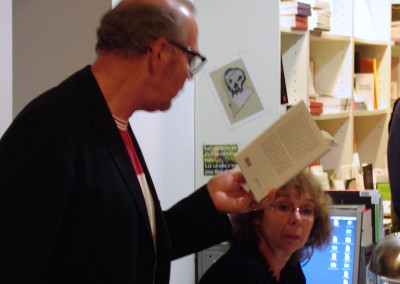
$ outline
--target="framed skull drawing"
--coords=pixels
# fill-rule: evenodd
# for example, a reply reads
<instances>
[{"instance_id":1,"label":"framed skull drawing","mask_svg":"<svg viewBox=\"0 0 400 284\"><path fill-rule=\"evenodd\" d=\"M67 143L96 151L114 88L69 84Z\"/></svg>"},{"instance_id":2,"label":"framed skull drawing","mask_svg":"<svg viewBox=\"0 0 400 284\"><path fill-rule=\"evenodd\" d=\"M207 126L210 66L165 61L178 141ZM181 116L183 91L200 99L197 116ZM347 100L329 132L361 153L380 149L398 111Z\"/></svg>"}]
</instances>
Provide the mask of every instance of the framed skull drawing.
<instances>
[{"instance_id":1,"label":"framed skull drawing","mask_svg":"<svg viewBox=\"0 0 400 284\"><path fill-rule=\"evenodd\" d=\"M265 111L265 109L257 93L247 68L246 67L243 58L239 58L209 73L209 81L222 107L231 126L248 119L258 113Z\"/></svg>"}]
</instances>

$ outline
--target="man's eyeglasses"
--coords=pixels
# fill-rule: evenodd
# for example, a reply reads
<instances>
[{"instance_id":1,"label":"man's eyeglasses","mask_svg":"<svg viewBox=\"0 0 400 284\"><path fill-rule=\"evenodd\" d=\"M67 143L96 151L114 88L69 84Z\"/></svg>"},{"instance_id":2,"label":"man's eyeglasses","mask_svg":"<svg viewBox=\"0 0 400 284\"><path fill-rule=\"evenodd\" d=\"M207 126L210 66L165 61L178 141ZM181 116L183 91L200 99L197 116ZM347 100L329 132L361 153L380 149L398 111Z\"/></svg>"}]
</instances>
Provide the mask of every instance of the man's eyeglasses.
<instances>
[{"instance_id":1,"label":"man's eyeglasses","mask_svg":"<svg viewBox=\"0 0 400 284\"><path fill-rule=\"evenodd\" d=\"M193 51L189 48L183 46L173 41L168 40L169 43L182 51L186 53L189 63L190 72L193 74L197 73L204 65L207 61L206 57L203 56L198 53Z\"/></svg>"},{"instance_id":2,"label":"man's eyeglasses","mask_svg":"<svg viewBox=\"0 0 400 284\"><path fill-rule=\"evenodd\" d=\"M313 221L316 216L317 216L317 212L315 208L314 207L310 205L306 205L298 207L295 207L293 204L285 202L279 202L277 203L269 205L275 209L275 213L283 217L287 217L289 216L295 211L299 212L303 220Z\"/></svg>"}]
</instances>

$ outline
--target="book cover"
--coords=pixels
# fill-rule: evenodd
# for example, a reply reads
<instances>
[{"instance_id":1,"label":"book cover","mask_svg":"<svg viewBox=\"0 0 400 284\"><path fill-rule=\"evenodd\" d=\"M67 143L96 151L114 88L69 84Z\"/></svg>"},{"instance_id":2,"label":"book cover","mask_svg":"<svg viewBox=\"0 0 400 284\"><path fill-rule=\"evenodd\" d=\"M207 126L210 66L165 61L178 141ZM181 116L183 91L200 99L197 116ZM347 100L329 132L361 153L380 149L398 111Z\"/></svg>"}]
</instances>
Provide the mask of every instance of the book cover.
<instances>
[{"instance_id":1,"label":"book cover","mask_svg":"<svg viewBox=\"0 0 400 284\"><path fill-rule=\"evenodd\" d=\"M307 30L308 28L308 22L290 21L282 21L281 19L280 24L280 26L286 28L296 29L301 30Z\"/></svg>"},{"instance_id":2,"label":"book cover","mask_svg":"<svg viewBox=\"0 0 400 284\"><path fill-rule=\"evenodd\" d=\"M394 21L400 21L400 4L392 4L391 9L391 20Z\"/></svg>"},{"instance_id":3,"label":"book cover","mask_svg":"<svg viewBox=\"0 0 400 284\"><path fill-rule=\"evenodd\" d=\"M370 73L374 74L374 108L372 109L378 109L379 107L378 91L377 82L377 65L376 58L361 58L359 59L360 69L360 73Z\"/></svg>"},{"instance_id":4,"label":"book cover","mask_svg":"<svg viewBox=\"0 0 400 284\"><path fill-rule=\"evenodd\" d=\"M359 58L359 73L374 73L374 64L376 64L375 61L376 61L375 58Z\"/></svg>"},{"instance_id":5,"label":"book cover","mask_svg":"<svg viewBox=\"0 0 400 284\"><path fill-rule=\"evenodd\" d=\"M313 108L321 108L323 107L323 103L321 102L315 101L317 100L313 101L315 100L310 100L309 103L310 107Z\"/></svg>"},{"instance_id":6,"label":"book cover","mask_svg":"<svg viewBox=\"0 0 400 284\"><path fill-rule=\"evenodd\" d=\"M359 74L354 74L355 86L355 91L354 98L356 103L360 103L364 101L367 106L368 110L374 110L375 108L375 81L374 74L370 73L357 73Z\"/></svg>"},{"instance_id":7,"label":"book cover","mask_svg":"<svg viewBox=\"0 0 400 284\"><path fill-rule=\"evenodd\" d=\"M281 22L287 23L286 22L292 23L297 22L304 23L308 23L308 18L304 16L298 15L281 15L280 18Z\"/></svg>"},{"instance_id":8,"label":"book cover","mask_svg":"<svg viewBox=\"0 0 400 284\"><path fill-rule=\"evenodd\" d=\"M323 112L323 108L321 107L310 107L310 114L313 115L321 115Z\"/></svg>"},{"instance_id":9,"label":"book cover","mask_svg":"<svg viewBox=\"0 0 400 284\"><path fill-rule=\"evenodd\" d=\"M364 183L364 188L367 189L374 189L373 172L373 167L371 163L363 163L362 166L363 175Z\"/></svg>"},{"instance_id":10,"label":"book cover","mask_svg":"<svg viewBox=\"0 0 400 284\"><path fill-rule=\"evenodd\" d=\"M262 200L272 188L280 188L309 165L319 158L329 150L329 144L324 138L316 123L309 112L305 103L301 101L290 109L274 123L235 155L236 160L245 177L247 182L257 201Z\"/></svg>"}]
</instances>

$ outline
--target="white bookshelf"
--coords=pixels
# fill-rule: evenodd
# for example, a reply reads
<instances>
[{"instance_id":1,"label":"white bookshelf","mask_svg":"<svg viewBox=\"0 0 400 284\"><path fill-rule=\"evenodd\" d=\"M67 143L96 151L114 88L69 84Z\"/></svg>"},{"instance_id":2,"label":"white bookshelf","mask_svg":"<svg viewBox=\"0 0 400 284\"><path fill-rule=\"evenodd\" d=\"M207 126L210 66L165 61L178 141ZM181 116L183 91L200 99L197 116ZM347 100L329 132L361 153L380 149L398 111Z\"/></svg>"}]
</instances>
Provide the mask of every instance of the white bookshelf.
<instances>
[{"instance_id":1,"label":"white bookshelf","mask_svg":"<svg viewBox=\"0 0 400 284\"><path fill-rule=\"evenodd\" d=\"M327 32L306 31L301 34L297 32L292 35L289 31L281 32L282 54L284 60L284 69L292 70L294 65L297 70L301 70L307 62L299 58L300 54L309 54L308 60L315 62L315 92L321 94L333 94L338 97L354 97L353 83L354 79L354 66L355 52L359 53L360 58L377 58L377 77L379 104L378 110L368 111L355 111L351 107L349 111L336 114L326 114L315 116L315 120L320 128L331 134L339 144L320 159L324 169L334 169L337 176L340 172L340 166L346 164L352 164L354 150L358 151L361 163L371 163L378 168L384 167L387 142L387 125L390 112L390 60L391 56L390 37L390 1L374 0L336 0L330 1L331 13L331 30ZM288 88L289 103L295 103L300 99L308 101L308 85L310 81L308 72L303 72L300 79L298 74L288 75L290 81L295 79L297 86L305 88L293 90L293 88ZM288 37L296 40L289 41Z\"/></svg>"},{"instance_id":2,"label":"white bookshelf","mask_svg":"<svg viewBox=\"0 0 400 284\"><path fill-rule=\"evenodd\" d=\"M215 100L206 79L207 68L195 77L195 141L196 184L200 184L209 178L202 176L202 144L238 144L239 148L247 144L281 115L279 78L280 74L280 56L282 55L287 90L290 105L303 100L308 104L309 86L309 61L315 62L315 88L317 93L327 93L342 97L354 98L354 66L355 52L359 52L360 58L373 57L377 59L379 109L372 111L355 111L351 106L348 111L336 114L325 114L314 117L318 126L332 135L339 144L320 159L324 169L334 169L337 176L341 165L352 164L356 142L361 163L371 163L377 168L382 168L386 165L387 125L390 112L390 74L392 53L400 58L400 47L392 46L390 40L390 15L391 9L389 0L330 0L331 16L331 28L330 32L304 31L294 31L279 27L279 1L263 1L259 0L243 1L238 0L222 1L203 0L195 2L198 14L200 36L199 47L209 58L208 67L211 70L234 55L245 54L248 59L249 66L256 76L264 100L270 111L263 116L232 130L227 129L219 110L214 106Z\"/></svg>"}]
</instances>

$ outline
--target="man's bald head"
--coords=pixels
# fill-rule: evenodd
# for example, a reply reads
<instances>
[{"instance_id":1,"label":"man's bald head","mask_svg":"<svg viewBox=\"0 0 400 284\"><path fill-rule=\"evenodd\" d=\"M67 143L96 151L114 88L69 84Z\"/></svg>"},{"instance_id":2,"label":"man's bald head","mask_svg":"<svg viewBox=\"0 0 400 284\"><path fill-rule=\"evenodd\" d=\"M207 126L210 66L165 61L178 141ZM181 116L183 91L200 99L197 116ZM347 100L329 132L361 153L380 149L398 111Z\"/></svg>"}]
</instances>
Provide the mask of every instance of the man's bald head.
<instances>
[{"instance_id":1,"label":"man's bald head","mask_svg":"<svg viewBox=\"0 0 400 284\"><path fill-rule=\"evenodd\" d=\"M135 56L146 53L150 48L152 42L160 38L164 38L176 42L185 42L188 35L188 19L194 19L193 12L194 8L192 3L186 0L123 0L113 9L107 12L103 17L97 33L98 40L96 46L96 52L112 52L124 56Z\"/></svg>"},{"instance_id":2,"label":"man's bald head","mask_svg":"<svg viewBox=\"0 0 400 284\"><path fill-rule=\"evenodd\" d=\"M141 3L157 5L163 6L176 7L183 5L187 7L193 13L195 12L195 8L192 2L188 0L122 0L115 8L127 6L133 3Z\"/></svg>"}]
</instances>

